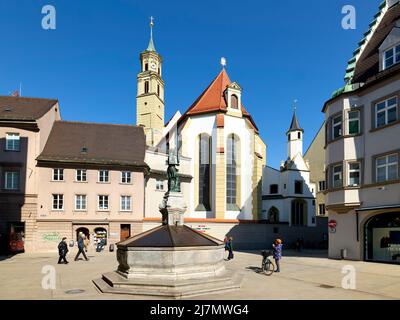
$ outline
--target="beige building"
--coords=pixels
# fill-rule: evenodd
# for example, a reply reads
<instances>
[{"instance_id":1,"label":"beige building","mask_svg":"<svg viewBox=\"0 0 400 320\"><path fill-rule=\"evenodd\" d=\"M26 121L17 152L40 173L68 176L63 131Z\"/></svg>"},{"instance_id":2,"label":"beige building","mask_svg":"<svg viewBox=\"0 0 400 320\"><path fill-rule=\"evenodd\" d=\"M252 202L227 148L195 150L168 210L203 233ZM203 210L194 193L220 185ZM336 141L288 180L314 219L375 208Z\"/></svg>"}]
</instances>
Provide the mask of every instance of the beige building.
<instances>
[{"instance_id":1,"label":"beige building","mask_svg":"<svg viewBox=\"0 0 400 320\"><path fill-rule=\"evenodd\" d=\"M0 161L1 186L0 193L0 215L1 251L19 252L23 250L28 252L47 250L56 250L58 242L64 237L75 240L77 233L81 231L89 236L94 246L96 240L105 237L112 244L142 231L142 222L144 214L144 193L145 175L150 171L145 162L145 137L143 128L133 126L70 122L61 121L59 106L57 100L10 97L0 97L0 142L1 146Z\"/></svg>"},{"instance_id":2,"label":"beige building","mask_svg":"<svg viewBox=\"0 0 400 320\"><path fill-rule=\"evenodd\" d=\"M141 224L144 213L144 178L148 171L148 166L144 163L145 153L145 136L142 128L128 125L118 125L57 121L53 126L50 136L43 151L37 159L37 163L39 179L37 229L35 242L38 250L45 250L54 248L58 240L63 237L76 240L79 232L86 234L94 245L102 238L106 238L109 243L116 243L142 231Z\"/></svg>"},{"instance_id":3,"label":"beige building","mask_svg":"<svg viewBox=\"0 0 400 320\"><path fill-rule=\"evenodd\" d=\"M0 217L1 251L8 249L14 252L22 250L31 251L34 247L34 235L37 228L36 220L39 185L39 172L36 166L36 158L44 148L54 122L60 119L58 100L9 97L2 97L0 99L0 174L1 178L0 199Z\"/></svg>"},{"instance_id":4,"label":"beige building","mask_svg":"<svg viewBox=\"0 0 400 320\"><path fill-rule=\"evenodd\" d=\"M325 168L325 122L324 122L317 133L305 154L304 158L308 164L310 172L310 180L315 186L316 190L316 194L315 199L316 203L315 208L316 212L316 216L326 216L327 214L325 202L326 179Z\"/></svg>"},{"instance_id":5,"label":"beige building","mask_svg":"<svg viewBox=\"0 0 400 320\"><path fill-rule=\"evenodd\" d=\"M400 4L398 0L389 0L382 3L379 11L350 62L345 76L346 86L335 92L333 96L324 106L326 125L326 177L327 182L326 201L330 222L329 257L382 262L400 263L400 174L399 170L400 146L400 113L399 109L400 89Z\"/></svg>"}]
</instances>

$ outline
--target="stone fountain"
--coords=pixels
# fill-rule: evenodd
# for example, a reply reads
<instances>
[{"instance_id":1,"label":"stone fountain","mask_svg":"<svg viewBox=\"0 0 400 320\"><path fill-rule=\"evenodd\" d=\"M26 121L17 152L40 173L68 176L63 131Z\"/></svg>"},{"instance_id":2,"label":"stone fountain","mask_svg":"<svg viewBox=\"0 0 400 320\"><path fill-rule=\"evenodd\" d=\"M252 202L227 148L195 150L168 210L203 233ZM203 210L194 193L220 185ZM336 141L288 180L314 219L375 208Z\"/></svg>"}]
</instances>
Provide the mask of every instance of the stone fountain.
<instances>
[{"instance_id":1,"label":"stone fountain","mask_svg":"<svg viewBox=\"0 0 400 320\"><path fill-rule=\"evenodd\" d=\"M162 215L162 225L148 231L132 237L117 244L117 258L119 265L116 271L103 274L101 279L94 280L95 285L104 293L127 294L145 296L150 296L176 298L183 298L232 290L240 287L241 278L225 269L224 256L224 246L223 242L206 234L198 232L184 225L184 214L186 208L181 191L176 167L179 163L176 156L170 154L168 162L168 189L160 206L160 211Z\"/></svg>"}]
</instances>

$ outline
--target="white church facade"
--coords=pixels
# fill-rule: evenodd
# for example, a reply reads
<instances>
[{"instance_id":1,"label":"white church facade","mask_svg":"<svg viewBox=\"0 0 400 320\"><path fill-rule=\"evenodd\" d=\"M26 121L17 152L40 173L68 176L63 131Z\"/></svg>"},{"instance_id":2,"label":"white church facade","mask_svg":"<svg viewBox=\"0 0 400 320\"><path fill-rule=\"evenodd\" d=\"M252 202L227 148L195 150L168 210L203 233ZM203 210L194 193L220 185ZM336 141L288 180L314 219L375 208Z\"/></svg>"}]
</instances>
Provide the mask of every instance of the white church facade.
<instances>
[{"instance_id":1,"label":"white church facade","mask_svg":"<svg viewBox=\"0 0 400 320\"><path fill-rule=\"evenodd\" d=\"M159 222L160 216L158 206L167 187L166 165L167 155L171 152L178 152L180 161L179 174L183 196L187 205L185 216L186 223L209 224L235 224L243 221L254 222L260 220L262 201L262 172L266 162L266 147L260 136L255 122L244 106L242 100L242 89L238 83L231 81L224 66L210 84L184 113L178 112L165 124L164 82L162 78L162 57L156 50L151 36L149 47L140 55L141 70L138 76L137 115L137 125L144 127L147 143L146 162L150 168L150 173L147 178L145 190L145 211L144 222ZM223 238L226 229L220 234L213 234Z\"/></svg>"},{"instance_id":2,"label":"white church facade","mask_svg":"<svg viewBox=\"0 0 400 320\"><path fill-rule=\"evenodd\" d=\"M286 161L281 163L280 169L275 169L268 166L264 168L263 177L263 189L262 220L272 224L287 223L291 226L305 226L312 227L316 226L315 196L316 192L314 184L310 182L310 170L308 162L303 157L303 137L304 131L300 126L295 112L294 113L290 128L287 132L288 142L288 156Z\"/></svg>"}]
</instances>

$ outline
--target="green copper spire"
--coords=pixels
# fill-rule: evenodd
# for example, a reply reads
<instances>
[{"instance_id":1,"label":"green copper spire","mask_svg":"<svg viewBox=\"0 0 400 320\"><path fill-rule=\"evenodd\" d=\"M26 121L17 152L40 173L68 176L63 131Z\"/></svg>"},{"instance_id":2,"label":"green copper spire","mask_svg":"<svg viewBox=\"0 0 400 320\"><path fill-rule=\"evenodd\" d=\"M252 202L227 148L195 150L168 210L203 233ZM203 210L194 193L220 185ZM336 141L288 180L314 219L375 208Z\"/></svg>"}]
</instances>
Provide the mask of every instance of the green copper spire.
<instances>
[{"instance_id":1,"label":"green copper spire","mask_svg":"<svg viewBox=\"0 0 400 320\"><path fill-rule=\"evenodd\" d=\"M150 35L150 39L148 47L146 50L147 51L151 51L155 52L156 51L153 40L153 31L154 21L153 17L150 17L150 29L151 27L150 32L151 30Z\"/></svg>"}]
</instances>

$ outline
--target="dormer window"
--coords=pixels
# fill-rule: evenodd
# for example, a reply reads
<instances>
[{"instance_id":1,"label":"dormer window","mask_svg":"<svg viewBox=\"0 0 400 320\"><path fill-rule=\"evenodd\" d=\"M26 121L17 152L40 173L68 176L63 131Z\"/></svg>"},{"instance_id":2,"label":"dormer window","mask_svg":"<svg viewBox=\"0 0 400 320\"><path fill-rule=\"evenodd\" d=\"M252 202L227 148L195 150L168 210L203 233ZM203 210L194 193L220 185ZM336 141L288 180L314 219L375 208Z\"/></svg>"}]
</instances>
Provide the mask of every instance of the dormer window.
<instances>
[{"instance_id":1,"label":"dormer window","mask_svg":"<svg viewBox=\"0 0 400 320\"><path fill-rule=\"evenodd\" d=\"M398 46L393 47L388 50L387 49L384 53L384 69L390 68L392 66L400 62L400 45L396 45Z\"/></svg>"},{"instance_id":2,"label":"dormer window","mask_svg":"<svg viewBox=\"0 0 400 320\"><path fill-rule=\"evenodd\" d=\"M228 109L236 110L240 111L241 101L241 93L242 89L241 88L237 83L238 82L234 82L229 85L224 93L227 96L225 96L227 104Z\"/></svg>"},{"instance_id":3,"label":"dormer window","mask_svg":"<svg viewBox=\"0 0 400 320\"><path fill-rule=\"evenodd\" d=\"M237 96L233 94L232 96L231 94L231 108L236 109L238 109L238 98Z\"/></svg>"}]
</instances>

